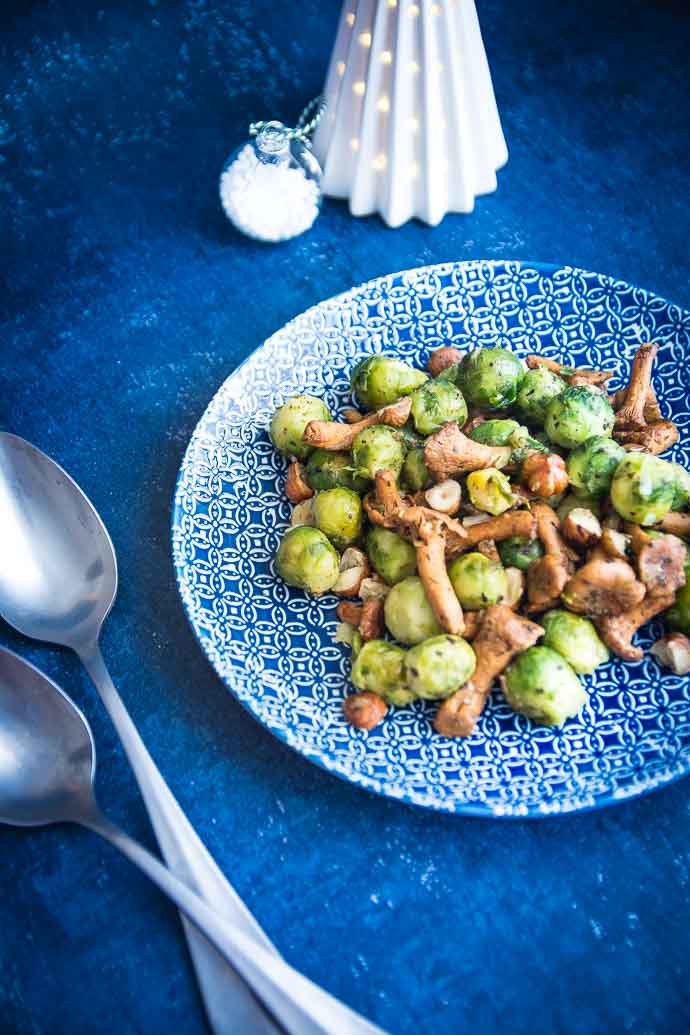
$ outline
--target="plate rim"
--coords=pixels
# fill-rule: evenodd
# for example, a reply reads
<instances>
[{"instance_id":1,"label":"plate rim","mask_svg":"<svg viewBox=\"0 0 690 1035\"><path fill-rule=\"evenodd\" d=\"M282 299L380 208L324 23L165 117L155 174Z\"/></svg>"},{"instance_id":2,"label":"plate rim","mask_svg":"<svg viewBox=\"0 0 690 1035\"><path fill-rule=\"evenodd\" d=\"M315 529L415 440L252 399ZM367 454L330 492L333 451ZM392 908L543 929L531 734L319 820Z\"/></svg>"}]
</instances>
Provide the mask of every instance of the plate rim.
<instances>
[{"instance_id":1,"label":"plate rim","mask_svg":"<svg viewBox=\"0 0 690 1035\"><path fill-rule=\"evenodd\" d=\"M384 799L438 814L476 818L510 820L553 819L596 811L638 799L677 782L690 774L690 756L685 764L677 763L620 792L613 791L599 796L576 799L571 797L559 803L557 808L537 805L505 805L494 807L486 803L473 803L429 799L421 801L407 793L393 794L381 783L360 774L356 780L343 769L330 766L322 754L303 749L290 741L286 728L275 728L262 720L244 699L239 695L211 657L195 624L185 597L182 567L176 560L174 538L180 527L181 504L180 489L188 459L218 395L229 381L238 375L276 335L283 332L296 320L323 305L341 303L353 295L385 280L440 269L481 265L525 267L549 274L562 270L593 277L611 283L619 283L690 315L690 311L652 290L636 284L626 279L570 264L511 258L481 258L459 259L416 266L377 275L336 294L320 300L296 313L256 346L219 384L194 426L179 464L173 494L170 522L171 557L176 584L184 614L201 653L212 670L240 706L265 730L289 749L330 775L355 788Z\"/></svg>"}]
</instances>

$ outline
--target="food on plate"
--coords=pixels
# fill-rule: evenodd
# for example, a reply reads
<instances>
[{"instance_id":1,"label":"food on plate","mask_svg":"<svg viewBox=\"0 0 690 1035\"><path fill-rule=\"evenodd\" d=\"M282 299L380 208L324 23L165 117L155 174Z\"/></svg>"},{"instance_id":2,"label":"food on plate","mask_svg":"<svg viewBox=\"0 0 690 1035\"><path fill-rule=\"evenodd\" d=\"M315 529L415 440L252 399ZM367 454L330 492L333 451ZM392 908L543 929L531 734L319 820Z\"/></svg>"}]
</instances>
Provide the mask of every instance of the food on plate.
<instances>
[{"instance_id":1,"label":"food on plate","mask_svg":"<svg viewBox=\"0 0 690 1035\"><path fill-rule=\"evenodd\" d=\"M370 355L353 368L351 384L359 406L334 419L325 404L311 395L292 396L273 414L270 439L288 461L285 492L294 508L276 555L275 571L287 584L314 595L331 592L338 596L336 641L351 647L353 692L344 701L345 718L358 730L374 730L392 707L404 707L416 700L438 701L434 730L443 737L470 737L497 681L510 708L538 724L559 725L582 710L588 695L582 681L613 655L634 662L644 654L633 638L647 620L663 614L669 630L650 651L663 668L678 676L690 672L690 472L657 454L679 437L675 425L662 417L651 380L657 346L638 348L626 388L607 395L611 371L573 368L547 357L528 355L526 364L505 348L485 348L463 353L448 345L432 352L426 373L390 356Z\"/></svg>"}]
</instances>

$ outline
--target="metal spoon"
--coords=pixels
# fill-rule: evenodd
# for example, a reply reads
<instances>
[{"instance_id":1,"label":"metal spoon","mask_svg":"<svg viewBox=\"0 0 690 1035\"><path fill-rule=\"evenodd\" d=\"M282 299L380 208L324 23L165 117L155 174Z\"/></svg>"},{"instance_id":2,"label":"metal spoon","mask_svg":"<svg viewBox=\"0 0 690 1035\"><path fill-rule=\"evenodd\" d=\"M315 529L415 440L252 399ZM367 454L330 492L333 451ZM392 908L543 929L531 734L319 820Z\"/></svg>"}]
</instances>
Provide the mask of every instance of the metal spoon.
<instances>
[{"instance_id":1,"label":"metal spoon","mask_svg":"<svg viewBox=\"0 0 690 1035\"><path fill-rule=\"evenodd\" d=\"M142 847L105 817L96 803L93 790L96 765L94 740L86 719L69 697L41 671L5 648L0 648L0 823L32 827L71 821L95 831L114 845L164 891L250 983L287 1031L300 1035L384 1034L248 937L208 905Z\"/></svg>"},{"instance_id":2,"label":"metal spoon","mask_svg":"<svg viewBox=\"0 0 690 1035\"><path fill-rule=\"evenodd\" d=\"M99 648L100 629L114 602L117 588L117 567L113 544L96 510L78 486L54 461L22 438L0 431L0 616L26 636L73 648L86 667L115 726L136 777L165 861L173 872L243 934L267 952L278 955L272 943L221 872L189 822L151 758L110 677ZM276 1024L238 976L200 933L182 918L211 1027L219 1035L278 1035Z\"/></svg>"}]
</instances>

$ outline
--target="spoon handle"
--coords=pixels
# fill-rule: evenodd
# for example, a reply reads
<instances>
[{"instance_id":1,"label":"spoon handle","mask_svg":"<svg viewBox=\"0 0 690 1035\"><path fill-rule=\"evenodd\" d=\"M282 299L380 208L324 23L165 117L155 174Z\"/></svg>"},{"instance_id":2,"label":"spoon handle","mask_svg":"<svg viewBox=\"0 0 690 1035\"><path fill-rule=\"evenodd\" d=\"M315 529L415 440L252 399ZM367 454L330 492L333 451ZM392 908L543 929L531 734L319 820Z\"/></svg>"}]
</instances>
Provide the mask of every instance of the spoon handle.
<instances>
[{"instance_id":1,"label":"spoon handle","mask_svg":"<svg viewBox=\"0 0 690 1035\"><path fill-rule=\"evenodd\" d=\"M193 922L213 943L224 957L231 962L291 1035L386 1035L383 1031L350 1009L237 928L225 917L220 915L161 864L156 858L99 812L95 806L76 820L109 841L146 874ZM245 1029L236 1026L235 1031L244 1033Z\"/></svg>"},{"instance_id":2,"label":"spoon handle","mask_svg":"<svg viewBox=\"0 0 690 1035\"><path fill-rule=\"evenodd\" d=\"M97 644L79 654L112 720L133 770L164 858L172 871L237 929L265 951L278 955L270 940L216 864L179 805L147 750L109 674ZM242 979L208 941L183 917L183 924L211 1027L217 1035L280 1035L280 1029L253 996Z\"/></svg>"}]
</instances>

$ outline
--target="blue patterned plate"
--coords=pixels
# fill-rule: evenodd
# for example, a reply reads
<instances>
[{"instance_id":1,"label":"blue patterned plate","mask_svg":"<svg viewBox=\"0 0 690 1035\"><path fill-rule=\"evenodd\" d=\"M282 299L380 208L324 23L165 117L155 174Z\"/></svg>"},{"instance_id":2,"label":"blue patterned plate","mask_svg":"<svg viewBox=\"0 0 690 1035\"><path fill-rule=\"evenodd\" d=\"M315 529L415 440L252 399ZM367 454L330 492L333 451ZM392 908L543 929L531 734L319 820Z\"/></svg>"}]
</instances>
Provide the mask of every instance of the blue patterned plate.
<instances>
[{"instance_id":1,"label":"blue patterned plate","mask_svg":"<svg viewBox=\"0 0 690 1035\"><path fill-rule=\"evenodd\" d=\"M497 690L471 738L451 741L437 736L431 726L432 707L422 702L390 712L383 724L367 735L344 722L341 705L348 686L349 650L333 643L336 598L311 599L274 578L272 559L291 512L282 490L285 466L266 436L271 413L289 395L305 391L323 397L335 414L348 400L348 372L363 355L386 351L423 367L432 348L451 343L462 349L498 344L524 354L535 351L576 365L617 367L623 382L640 337L661 343L654 377L664 414L672 415L682 430L674 458L690 467L690 313L640 288L594 273L529 263L476 261L444 264L383 277L309 309L275 334L229 377L212 401L192 437L179 475L172 524L174 560L183 603L200 644L226 685L268 729L311 760L351 782L393 798L443 811L498 816L533 816L592 808L639 795L683 775L690 766L690 680L663 673L649 655L637 666L614 660L586 680L591 694L584 712L560 729L541 729L511 712ZM658 627L647 630L642 643L648 646L659 633Z\"/></svg>"}]
</instances>

